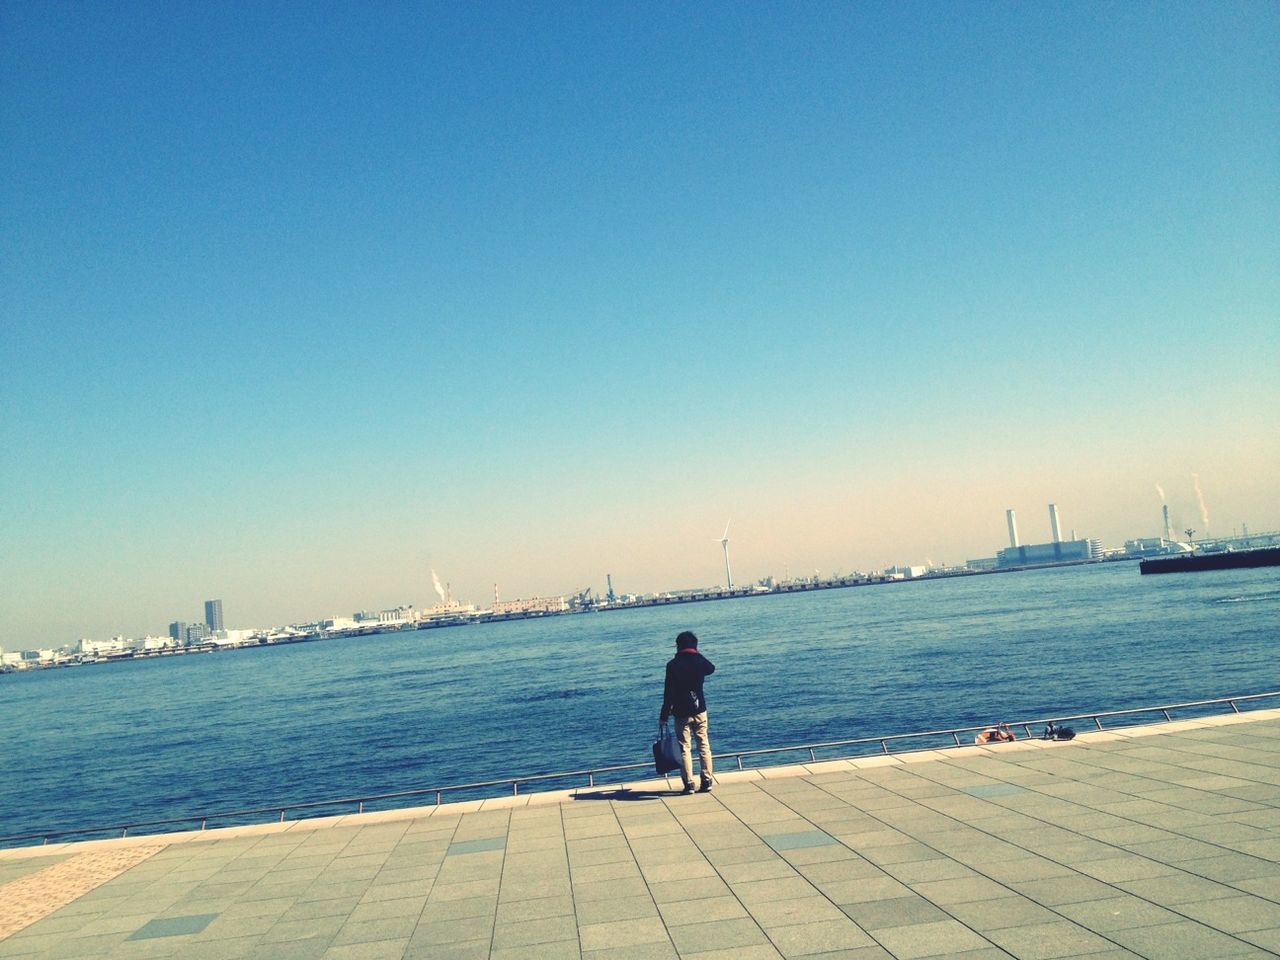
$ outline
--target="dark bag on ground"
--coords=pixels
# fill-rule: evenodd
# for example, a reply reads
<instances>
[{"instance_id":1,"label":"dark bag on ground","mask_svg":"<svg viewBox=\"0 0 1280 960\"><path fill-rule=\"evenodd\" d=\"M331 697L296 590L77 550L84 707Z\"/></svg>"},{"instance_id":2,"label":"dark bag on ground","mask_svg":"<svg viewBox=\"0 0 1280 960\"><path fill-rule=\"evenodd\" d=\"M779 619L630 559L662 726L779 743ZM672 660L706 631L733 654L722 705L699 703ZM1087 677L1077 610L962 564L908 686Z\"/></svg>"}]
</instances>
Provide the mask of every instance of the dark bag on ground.
<instances>
[{"instance_id":1,"label":"dark bag on ground","mask_svg":"<svg viewBox=\"0 0 1280 960\"><path fill-rule=\"evenodd\" d=\"M671 771L679 768L681 764L680 753L675 734L663 730L653 744L653 752L656 769L659 775L664 775Z\"/></svg>"},{"instance_id":2,"label":"dark bag on ground","mask_svg":"<svg viewBox=\"0 0 1280 960\"><path fill-rule=\"evenodd\" d=\"M1050 740L1070 740L1074 738L1076 732L1071 728L1051 723L1047 724L1043 735L1043 739Z\"/></svg>"}]
</instances>

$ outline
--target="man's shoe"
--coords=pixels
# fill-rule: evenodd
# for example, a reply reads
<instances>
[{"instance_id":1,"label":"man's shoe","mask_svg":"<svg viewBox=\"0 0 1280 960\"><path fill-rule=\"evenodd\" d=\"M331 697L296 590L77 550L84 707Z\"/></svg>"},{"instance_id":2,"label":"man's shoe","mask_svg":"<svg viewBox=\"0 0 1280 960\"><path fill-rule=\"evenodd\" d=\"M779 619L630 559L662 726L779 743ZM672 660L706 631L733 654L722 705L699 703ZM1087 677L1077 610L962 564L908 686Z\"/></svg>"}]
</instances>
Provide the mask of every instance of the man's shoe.
<instances>
[{"instance_id":1,"label":"man's shoe","mask_svg":"<svg viewBox=\"0 0 1280 960\"><path fill-rule=\"evenodd\" d=\"M708 793L712 791L713 783L710 779L702 781L698 792L703 793Z\"/></svg>"},{"instance_id":2,"label":"man's shoe","mask_svg":"<svg viewBox=\"0 0 1280 960\"><path fill-rule=\"evenodd\" d=\"M682 795L691 795L695 792L694 788L692 784L689 784L684 786L681 792Z\"/></svg>"}]
</instances>

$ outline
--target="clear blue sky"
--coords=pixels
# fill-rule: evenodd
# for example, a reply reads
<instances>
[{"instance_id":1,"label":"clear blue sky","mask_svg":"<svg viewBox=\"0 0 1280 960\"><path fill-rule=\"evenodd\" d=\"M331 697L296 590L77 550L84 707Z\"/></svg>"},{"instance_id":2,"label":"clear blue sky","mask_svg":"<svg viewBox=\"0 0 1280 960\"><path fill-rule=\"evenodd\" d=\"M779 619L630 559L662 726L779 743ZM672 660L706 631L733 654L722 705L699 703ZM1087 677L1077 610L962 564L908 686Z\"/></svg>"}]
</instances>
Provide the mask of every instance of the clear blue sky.
<instances>
[{"instance_id":1,"label":"clear blue sky","mask_svg":"<svg viewBox=\"0 0 1280 960\"><path fill-rule=\"evenodd\" d=\"M1280 528L1280 11L1276 3L502 4L5 4L0 7L0 357L0 647L11 649L164 629L169 619L199 620L204 598L223 597L229 626L260 626L434 598L430 567L465 601L604 588L643 591L716 583L722 574L717 539L729 518L736 579L988 556L1005 543L1004 509L1017 508L1024 541L1048 540L1047 502L1058 502L1065 528L1109 542L1159 533L1159 483L1180 526L1204 527L1191 480L1199 475L1213 533Z\"/></svg>"}]
</instances>

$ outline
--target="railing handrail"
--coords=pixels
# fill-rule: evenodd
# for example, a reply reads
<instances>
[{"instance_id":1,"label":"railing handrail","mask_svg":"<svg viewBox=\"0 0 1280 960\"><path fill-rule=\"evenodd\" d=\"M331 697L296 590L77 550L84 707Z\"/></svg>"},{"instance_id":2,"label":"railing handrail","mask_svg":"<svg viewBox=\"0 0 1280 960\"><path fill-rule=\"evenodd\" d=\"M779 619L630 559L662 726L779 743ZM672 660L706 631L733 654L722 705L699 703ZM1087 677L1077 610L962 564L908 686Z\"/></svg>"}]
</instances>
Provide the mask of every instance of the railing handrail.
<instances>
[{"instance_id":1,"label":"railing handrail","mask_svg":"<svg viewBox=\"0 0 1280 960\"><path fill-rule=\"evenodd\" d=\"M0 845L35 839L47 844L51 838L118 832L123 837L140 828L199 823L199 830L205 830L209 821L279 814L279 822L284 822L286 812L355 805L359 814L368 803L435 795L435 805L440 806L444 794L509 786L513 794L519 794L519 786L554 780L586 778L588 787L595 787L597 775L652 768L652 761L632 763L408 790L191 815L179 817L73 829L44 831L0 837ZM954 728L717 753L718 761L736 761L737 769L743 769L743 758L807 751L811 762L819 762L814 751L879 744L884 755L890 755L889 743L952 736L954 744L919 749L952 749L962 745L959 735L987 729L990 723ZM1025 720L1009 723L1010 727L1023 729L1030 738L1030 726L1071 721L1090 720L1102 731L1102 719L1160 712L1169 721L1169 711L1226 704L1236 713L1242 712L1236 704L1280 697L1280 691L1127 709ZM643 779L657 779L655 775Z\"/></svg>"}]
</instances>

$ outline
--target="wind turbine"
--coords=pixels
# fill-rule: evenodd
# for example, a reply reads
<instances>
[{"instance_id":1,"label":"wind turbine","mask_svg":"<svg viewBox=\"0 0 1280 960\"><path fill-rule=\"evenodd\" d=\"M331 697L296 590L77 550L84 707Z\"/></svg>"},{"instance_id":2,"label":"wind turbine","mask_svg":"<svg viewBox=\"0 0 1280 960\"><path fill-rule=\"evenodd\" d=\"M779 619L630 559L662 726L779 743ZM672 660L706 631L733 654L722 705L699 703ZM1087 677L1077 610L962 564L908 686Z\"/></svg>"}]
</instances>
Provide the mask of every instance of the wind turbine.
<instances>
[{"instance_id":1,"label":"wind turbine","mask_svg":"<svg viewBox=\"0 0 1280 960\"><path fill-rule=\"evenodd\" d=\"M724 554L726 573L726 578L729 590L733 589L731 572L728 553L728 549L729 539L727 535L729 526L729 521L727 521L724 535L718 541L722 546Z\"/></svg>"}]
</instances>

